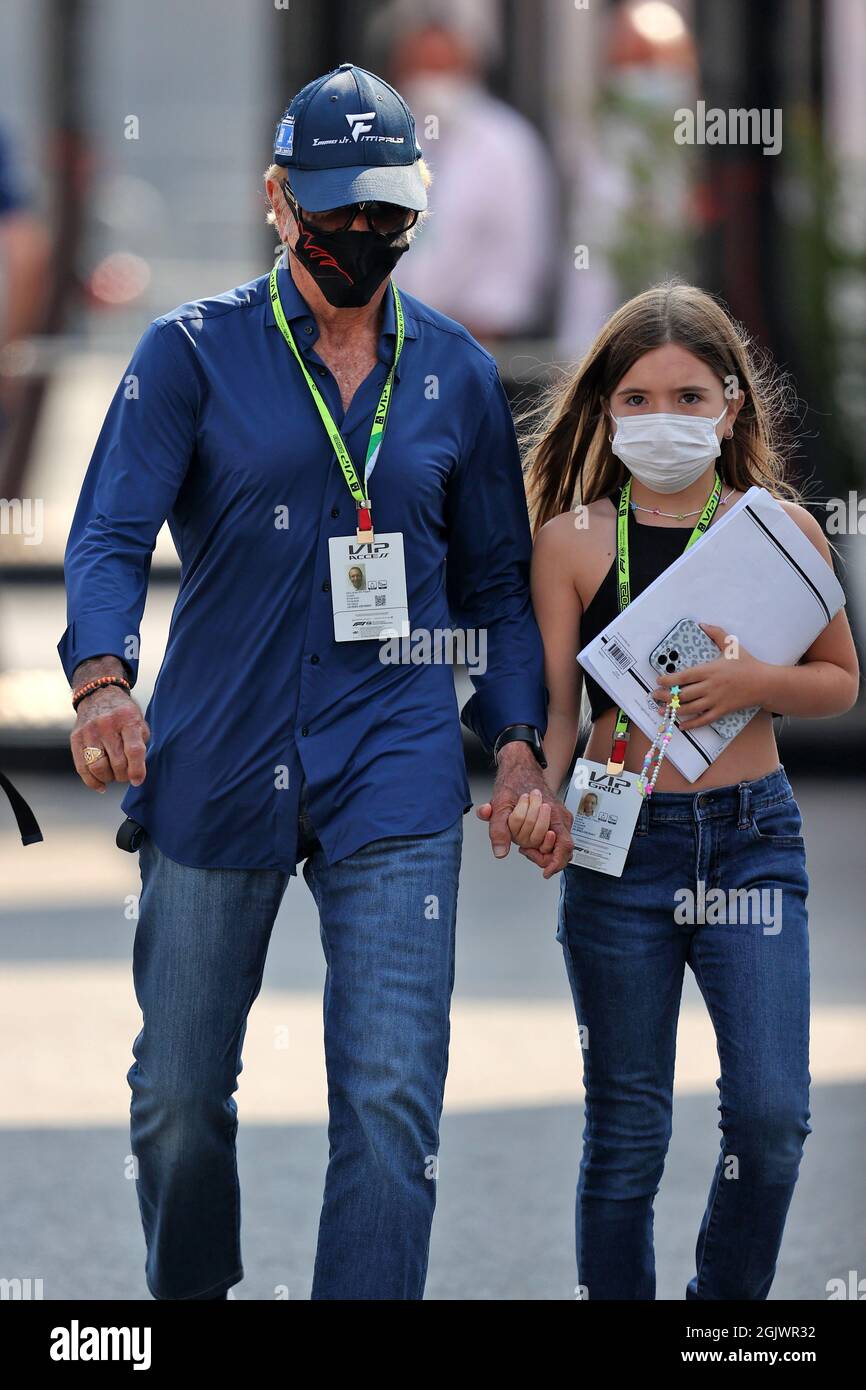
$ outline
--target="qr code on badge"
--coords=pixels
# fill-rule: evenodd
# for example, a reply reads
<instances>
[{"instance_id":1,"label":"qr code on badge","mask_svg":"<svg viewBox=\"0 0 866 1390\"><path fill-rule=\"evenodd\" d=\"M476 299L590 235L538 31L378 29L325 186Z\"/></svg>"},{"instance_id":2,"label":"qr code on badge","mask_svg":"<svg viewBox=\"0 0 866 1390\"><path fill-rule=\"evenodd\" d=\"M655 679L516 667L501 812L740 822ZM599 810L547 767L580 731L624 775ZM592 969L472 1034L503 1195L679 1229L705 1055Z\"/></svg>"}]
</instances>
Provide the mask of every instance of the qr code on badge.
<instances>
[{"instance_id":1,"label":"qr code on badge","mask_svg":"<svg viewBox=\"0 0 866 1390\"><path fill-rule=\"evenodd\" d=\"M375 606L385 606L387 595L385 594L376 594L374 597Z\"/></svg>"},{"instance_id":2,"label":"qr code on badge","mask_svg":"<svg viewBox=\"0 0 866 1390\"><path fill-rule=\"evenodd\" d=\"M611 839L612 829L609 827L601 827L600 832L600 840L604 841L608 841Z\"/></svg>"}]
</instances>

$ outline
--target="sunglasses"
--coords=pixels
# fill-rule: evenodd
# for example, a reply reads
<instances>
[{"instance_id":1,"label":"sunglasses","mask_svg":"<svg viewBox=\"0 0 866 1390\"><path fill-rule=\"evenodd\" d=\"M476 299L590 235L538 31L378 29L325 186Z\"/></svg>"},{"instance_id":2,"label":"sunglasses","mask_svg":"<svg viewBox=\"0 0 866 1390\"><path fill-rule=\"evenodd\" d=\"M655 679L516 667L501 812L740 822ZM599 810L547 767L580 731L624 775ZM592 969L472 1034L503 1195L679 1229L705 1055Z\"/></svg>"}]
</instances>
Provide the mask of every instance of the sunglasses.
<instances>
[{"instance_id":1,"label":"sunglasses","mask_svg":"<svg viewBox=\"0 0 866 1390\"><path fill-rule=\"evenodd\" d=\"M300 207L284 182L282 186L285 199L297 221L302 222L308 227L326 232L342 232L349 229L359 214L363 212L370 230L384 237L398 236L413 227L418 218L418 212L395 204L378 201L367 201L350 204L319 212L310 212Z\"/></svg>"}]
</instances>

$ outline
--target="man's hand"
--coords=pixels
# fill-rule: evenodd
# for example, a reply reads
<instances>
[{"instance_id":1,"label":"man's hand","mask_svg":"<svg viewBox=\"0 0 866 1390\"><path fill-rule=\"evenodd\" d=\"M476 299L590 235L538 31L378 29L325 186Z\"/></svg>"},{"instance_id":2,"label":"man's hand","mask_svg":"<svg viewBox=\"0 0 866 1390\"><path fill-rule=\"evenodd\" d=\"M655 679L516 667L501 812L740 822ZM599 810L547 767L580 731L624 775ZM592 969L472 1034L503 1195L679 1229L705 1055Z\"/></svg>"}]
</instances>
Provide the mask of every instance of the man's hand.
<instances>
[{"instance_id":1,"label":"man's hand","mask_svg":"<svg viewBox=\"0 0 866 1390\"><path fill-rule=\"evenodd\" d=\"M573 817L551 792L544 781L541 769L528 744L514 741L502 748L491 801L477 808L476 815L488 823L494 857L502 858L508 855L512 841L519 845L522 854L543 869L545 879L562 870L571 859L573 848L570 832ZM527 821L530 805L534 808L531 824Z\"/></svg>"},{"instance_id":2,"label":"man's hand","mask_svg":"<svg viewBox=\"0 0 866 1390\"><path fill-rule=\"evenodd\" d=\"M138 787L145 779L145 746L150 736L150 730L138 705L120 686L107 686L96 690L78 703L77 722L69 739L76 771L86 786L98 792L104 792L107 784L113 781L126 782ZM103 757L91 763L85 762L84 747L97 747L105 750Z\"/></svg>"}]
</instances>

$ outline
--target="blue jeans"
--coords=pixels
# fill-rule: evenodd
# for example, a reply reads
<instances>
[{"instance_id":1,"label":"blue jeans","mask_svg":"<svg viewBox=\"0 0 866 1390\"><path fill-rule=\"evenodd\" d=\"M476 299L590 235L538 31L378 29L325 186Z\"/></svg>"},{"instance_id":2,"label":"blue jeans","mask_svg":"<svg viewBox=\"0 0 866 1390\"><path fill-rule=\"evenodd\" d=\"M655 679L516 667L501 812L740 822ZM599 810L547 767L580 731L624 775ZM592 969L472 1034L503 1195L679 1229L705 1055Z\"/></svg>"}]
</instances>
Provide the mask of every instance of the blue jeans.
<instances>
[{"instance_id":1,"label":"blue jeans","mask_svg":"<svg viewBox=\"0 0 866 1390\"><path fill-rule=\"evenodd\" d=\"M670 1139L677 1021L686 962L694 972L714 1026L720 1061L721 1149L697 1243L696 1272L687 1287L687 1300L762 1300L768 1295L808 1128L809 971L806 899L808 887L800 814L782 768L760 780L696 793L656 793L643 807L621 879L568 865L562 877L558 928L581 1031L586 1092L584 1146L577 1191L576 1231L579 1285L588 1299L650 1300L654 1298L653 1205Z\"/></svg>"},{"instance_id":2,"label":"blue jeans","mask_svg":"<svg viewBox=\"0 0 866 1390\"><path fill-rule=\"evenodd\" d=\"M462 819L436 834L381 839L329 867L301 803L301 857L305 857L304 874L318 907L327 970L324 1003L330 1149L312 1292L313 1299L420 1299L423 1294L436 1189L435 1161L447 1063ZM140 851L142 888L133 962L135 988L144 1019L130 1071L132 1151L138 1164L137 1189L147 1248L146 1279L156 1299L217 1298L243 1277L239 1236L240 1204L235 1145L238 1122L234 1100L248 1012L260 989L270 934L289 876L280 870L198 869L172 861L146 836Z\"/></svg>"}]
</instances>

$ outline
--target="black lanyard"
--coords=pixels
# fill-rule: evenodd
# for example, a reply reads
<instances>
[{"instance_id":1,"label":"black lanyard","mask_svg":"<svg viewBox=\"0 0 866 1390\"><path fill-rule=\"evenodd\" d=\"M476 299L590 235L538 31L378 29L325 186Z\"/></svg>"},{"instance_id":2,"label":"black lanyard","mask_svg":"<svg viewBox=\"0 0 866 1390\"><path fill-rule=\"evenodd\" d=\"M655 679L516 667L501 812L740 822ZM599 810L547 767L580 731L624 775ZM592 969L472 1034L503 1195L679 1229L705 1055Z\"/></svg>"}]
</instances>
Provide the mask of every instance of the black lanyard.
<instances>
[{"instance_id":1,"label":"black lanyard","mask_svg":"<svg viewBox=\"0 0 866 1390\"><path fill-rule=\"evenodd\" d=\"M14 812L23 844L26 845L43 841L43 836L34 814L25 799L6 776L0 771L0 787L6 794Z\"/></svg>"}]
</instances>

